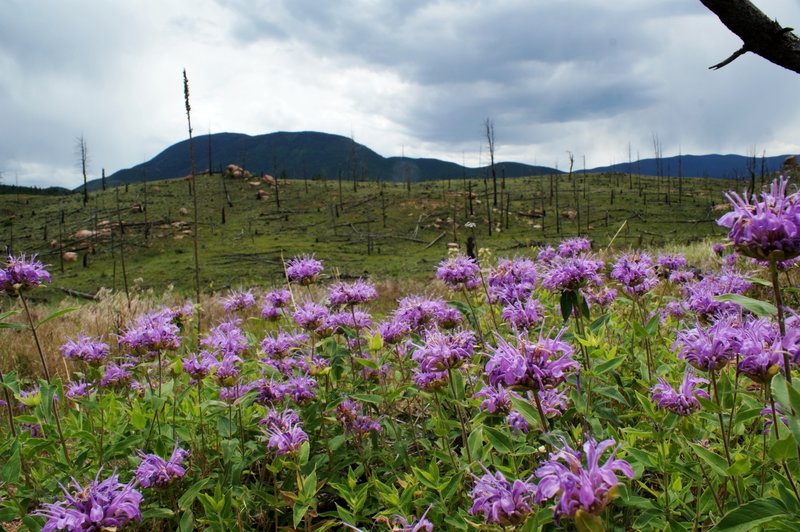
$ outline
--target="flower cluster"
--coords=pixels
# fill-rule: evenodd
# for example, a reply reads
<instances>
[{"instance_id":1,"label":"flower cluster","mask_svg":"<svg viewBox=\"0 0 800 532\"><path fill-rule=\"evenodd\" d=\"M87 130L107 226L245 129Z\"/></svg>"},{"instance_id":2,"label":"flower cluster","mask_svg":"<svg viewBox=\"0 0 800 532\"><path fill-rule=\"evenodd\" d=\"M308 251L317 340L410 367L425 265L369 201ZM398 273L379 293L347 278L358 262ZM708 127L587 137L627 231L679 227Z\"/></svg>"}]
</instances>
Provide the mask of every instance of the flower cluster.
<instances>
[{"instance_id":1,"label":"flower cluster","mask_svg":"<svg viewBox=\"0 0 800 532\"><path fill-rule=\"evenodd\" d=\"M378 294L373 284L360 279L352 283L339 282L330 287L328 294L328 298L329 304L333 307L346 307L365 303L376 299Z\"/></svg>"},{"instance_id":2,"label":"flower cluster","mask_svg":"<svg viewBox=\"0 0 800 532\"><path fill-rule=\"evenodd\" d=\"M288 409L281 412L271 409L259 423L263 426L268 438L267 446L275 451L276 455L291 455L297 452L304 442L308 441L308 436L302 429L300 419L294 410Z\"/></svg>"},{"instance_id":3,"label":"flower cluster","mask_svg":"<svg viewBox=\"0 0 800 532\"><path fill-rule=\"evenodd\" d=\"M518 336L515 346L501 337L497 337L498 344L485 368L490 384L530 390L543 390L555 387L564 381L569 373L581 367L572 358L574 352L572 346L560 339L561 332L554 338L542 338L536 343L531 342L523 335Z\"/></svg>"},{"instance_id":4,"label":"flower cluster","mask_svg":"<svg viewBox=\"0 0 800 532\"><path fill-rule=\"evenodd\" d=\"M28 258L23 254L18 257L7 257L6 268L0 268L0 292L6 292L12 294L19 291L32 289L44 283L49 283L51 279L50 275L41 262L36 259L35 255Z\"/></svg>"},{"instance_id":5,"label":"flower cluster","mask_svg":"<svg viewBox=\"0 0 800 532\"><path fill-rule=\"evenodd\" d=\"M472 355L476 338L472 331L465 330L450 334L447 334L437 330L432 330L426 335L424 344L418 348L412 356L413 360L418 363L422 372L444 371L462 366Z\"/></svg>"},{"instance_id":6,"label":"flower cluster","mask_svg":"<svg viewBox=\"0 0 800 532\"><path fill-rule=\"evenodd\" d=\"M659 281L655 271L652 257L648 254L643 252L636 252L634 253L626 253L620 256L614 266L610 274L613 279L619 282L626 293L633 297L639 297L648 292L657 285Z\"/></svg>"},{"instance_id":7,"label":"flower cluster","mask_svg":"<svg viewBox=\"0 0 800 532\"><path fill-rule=\"evenodd\" d=\"M675 413L681 416L685 416L690 414L700 408L699 396L705 399L710 399L709 394L704 390L696 388L698 384L707 384L708 380L696 376L690 371L686 371L681 385L677 391L662 377L658 378L659 382L651 389L651 396L653 401L659 409L664 409Z\"/></svg>"},{"instance_id":8,"label":"flower cluster","mask_svg":"<svg viewBox=\"0 0 800 532\"><path fill-rule=\"evenodd\" d=\"M234 312L248 309L256 304L256 300L252 290L247 290L245 291L236 291L222 301L225 312Z\"/></svg>"},{"instance_id":9,"label":"flower cluster","mask_svg":"<svg viewBox=\"0 0 800 532\"><path fill-rule=\"evenodd\" d=\"M477 262L472 258L465 256L457 256L446 259L440 263L436 273L436 278L442 281L452 290L459 290L463 289L470 290L477 288L481 285L480 268Z\"/></svg>"},{"instance_id":10,"label":"flower cluster","mask_svg":"<svg viewBox=\"0 0 800 532\"><path fill-rule=\"evenodd\" d=\"M140 507L143 495L130 484L121 484L116 472L103 481L99 481L100 471L97 476L87 487L82 487L75 479L71 482L75 490L72 494L62 485L66 500L43 504L33 515L48 519L41 531L48 532L59 530L79 531L104 530L116 530L142 518Z\"/></svg>"},{"instance_id":11,"label":"flower cluster","mask_svg":"<svg viewBox=\"0 0 800 532\"><path fill-rule=\"evenodd\" d=\"M136 320L135 324L128 328L119 338L120 346L127 347L132 353L144 355L153 352L177 349L180 345L181 340L178 327L174 321L174 314L167 309L141 316Z\"/></svg>"},{"instance_id":12,"label":"flower cluster","mask_svg":"<svg viewBox=\"0 0 800 532\"><path fill-rule=\"evenodd\" d=\"M553 498L559 498L553 511L557 519L563 516L574 517L579 510L597 516L616 495L615 489L619 482L616 473L619 472L631 479L635 475L628 461L615 458L616 451L613 451L605 463L600 466L600 458L605 450L615 445L614 440L609 439L598 443L590 439L583 444L583 457L581 453L572 449L564 441L562 450L552 454L547 462L536 470L535 475L540 479L535 498L537 504ZM581 458L585 459L586 467L582 463Z\"/></svg>"},{"instance_id":13,"label":"flower cluster","mask_svg":"<svg viewBox=\"0 0 800 532\"><path fill-rule=\"evenodd\" d=\"M738 251L744 255L762 260L786 261L800 255L800 195L796 192L787 195L788 178L781 177L771 183L769 190L762 191L760 201L754 193L748 200L747 193L743 198L733 191L725 194L734 209L723 215L716 223L730 229L729 236Z\"/></svg>"},{"instance_id":14,"label":"flower cluster","mask_svg":"<svg viewBox=\"0 0 800 532\"><path fill-rule=\"evenodd\" d=\"M523 522L527 517L533 513L534 497L537 487L531 482L515 479L512 484L502 472L498 471L493 474L487 471L482 477L478 478L470 494L473 504L469 511L470 515L482 514L486 523L493 523L503 526L514 526Z\"/></svg>"},{"instance_id":15,"label":"flower cluster","mask_svg":"<svg viewBox=\"0 0 800 532\"><path fill-rule=\"evenodd\" d=\"M359 440L363 438L371 432L380 432L380 422L372 417L363 414L363 406L346 397L335 409L336 417L343 426L345 434L353 437L354 439Z\"/></svg>"},{"instance_id":16,"label":"flower cluster","mask_svg":"<svg viewBox=\"0 0 800 532\"><path fill-rule=\"evenodd\" d=\"M137 451L142 460L135 472L135 478L138 484L144 488L157 487L163 487L178 479L182 478L187 473L183 465L183 460L189 456L189 452L179 447L177 441L169 460L165 460L159 456L154 454L146 454L140 451Z\"/></svg>"},{"instance_id":17,"label":"flower cluster","mask_svg":"<svg viewBox=\"0 0 800 532\"><path fill-rule=\"evenodd\" d=\"M289 281L305 286L312 284L316 281L319 275L324 269L323 263L312 256L305 255L293 258L286 263L286 273Z\"/></svg>"},{"instance_id":18,"label":"flower cluster","mask_svg":"<svg viewBox=\"0 0 800 532\"><path fill-rule=\"evenodd\" d=\"M63 356L68 359L81 360L91 365L99 365L108 357L110 348L107 344L86 335L80 335L76 340L68 339L66 343L61 346L60 350Z\"/></svg>"}]
</instances>

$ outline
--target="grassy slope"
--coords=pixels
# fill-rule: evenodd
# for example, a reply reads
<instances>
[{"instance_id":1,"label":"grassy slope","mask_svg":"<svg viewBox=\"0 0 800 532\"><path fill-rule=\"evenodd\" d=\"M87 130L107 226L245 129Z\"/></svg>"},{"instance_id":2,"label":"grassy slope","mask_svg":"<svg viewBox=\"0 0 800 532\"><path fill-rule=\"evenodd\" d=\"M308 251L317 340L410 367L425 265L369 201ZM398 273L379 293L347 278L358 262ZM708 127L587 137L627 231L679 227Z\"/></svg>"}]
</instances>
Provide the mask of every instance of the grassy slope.
<instances>
[{"instance_id":1,"label":"grassy slope","mask_svg":"<svg viewBox=\"0 0 800 532\"><path fill-rule=\"evenodd\" d=\"M668 180L618 174L507 179L505 190L511 198L507 229L500 205L491 211L493 234L490 237L483 180L472 180L472 190L477 196L470 216L464 181L415 183L409 193L403 184L359 183L355 192L352 183L338 181L281 181L278 208L274 190L263 184L256 187L238 179L224 182L231 202L227 203L221 176L199 176L200 236L202 283L206 290L252 284L267 286L282 282L282 258L312 252L343 276L371 275L378 277L427 279L446 251L448 242L459 242L463 250L467 236L473 231L479 247L490 248L496 256L523 253L530 245L586 233L600 246L606 246L617 233L614 246L662 245L671 242L684 244L711 235L721 235L712 206L724 202L721 191L744 188L744 183L704 179L684 179L681 199L677 198L678 179L672 178L667 204ZM91 193L89 205L83 207L81 194L58 197L0 195L0 236L13 245L13 252L38 253L53 273L53 285L91 293L102 287L123 289L120 247L123 237L128 283L139 278L141 287L159 289L173 283L176 289L190 294L194 283L191 231L192 203L187 180L174 180L147 184L147 213L131 212L132 205L145 203L144 184ZM80 241L70 236L80 229L103 228L105 220L114 228L114 254L109 236ZM79 252L78 262L66 263L61 274L59 252L47 244L52 239L62 239L66 250ZM576 210L576 193L581 220L560 217L560 233L556 227L555 194L550 192L559 189L559 211ZM121 236L117 219L116 193L125 233ZM268 190L270 196L256 200L257 188ZM529 216L536 210L544 209L544 219ZM477 224L473 230L463 227L468 220ZM88 267L83 266L83 255L88 255ZM487 186L491 203L491 179Z\"/></svg>"}]
</instances>

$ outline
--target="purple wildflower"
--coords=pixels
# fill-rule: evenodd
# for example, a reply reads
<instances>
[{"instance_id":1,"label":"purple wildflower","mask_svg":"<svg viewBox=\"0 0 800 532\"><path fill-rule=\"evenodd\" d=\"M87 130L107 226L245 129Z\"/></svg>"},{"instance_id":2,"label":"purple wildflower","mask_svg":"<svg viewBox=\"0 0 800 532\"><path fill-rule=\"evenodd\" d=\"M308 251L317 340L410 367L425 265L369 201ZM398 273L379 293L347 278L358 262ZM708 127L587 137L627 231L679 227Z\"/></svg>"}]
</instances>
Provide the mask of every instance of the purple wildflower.
<instances>
[{"instance_id":1,"label":"purple wildflower","mask_svg":"<svg viewBox=\"0 0 800 532\"><path fill-rule=\"evenodd\" d=\"M401 341L410 331L408 325L396 319L392 319L379 323L376 328L381 337L386 344L395 344Z\"/></svg>"},{"instance_id":2,"label":"purple wildflower","mask_svg":"<svg viewBox=\"0 0 800 532\"><path fill-rule=\"evenodd\" d=\"M796 338L796 330L794 335L790 333L783 339L775 325L765 319L751 319L741 327L739 349L741 357L737 367L738 372L745 375L754 381L762 385L768 385L774 375L783 368L783 354L785 350L789 351L787 343Z\"/></svg>"},{"instance_id":3,"label":"purple wildflower","mask_svg":"<svg viewBox=\"0 0 800 532\"><path fill-rule=\"evenodd\" d=\"M656 262L659 277L668 277L672 273L686 268L687 264L686 257L682 254L679 253L675 254L667 254L659 255Z\"/></svg>"},{"instance_id":4,"label":"purple wildflower","mask_svg":"<svg viewBox=\"0 0 800 532\"><path fill-rule=\"evenodd\" d=\"M512 404L507 391L501 383L496 386L486 385L479 391L474 394L472 398L483 398L479 408L482 411L488 412L492 414L505 414L511 410Z\"/></svg>"},{"instance_id":5,"label":"purple wildflower","mask_svg":"<svg viewBox=\"0 0 800 532\"><path fill-rule=\"evenodd\" d=\"M230 353L223 354L222 360L215 365L214 378L220 386L232 386L237 382L241 369L238 364L242 362L242 359L237 355Z\"/></svg>"},{"instance_id":6,"label":"purple wildflower","mask_svg":"<svg viewBox=\"0 0 800 532\"><path fill-rule=\"evenodd\" d=\"M296 403L301 406L308 405L316 396L316 390L318 387L316 380L306 375L292 377L286 381L285 386L286 394Z\"/></svg>"},{"instance_id":7,"label":"purple wildflower","mask_svg":"<svg viewBox=\"0 0 800 532\"><path fill-rule=\"evenodd\" d=\"M352 283L339 282L331 286L328 293L328 301L332 307L347 307L362 304L376 299L378 295L374 285L366 281L360 279Z\"/></svg>"},{"instance_id":8,"label":"purple wildflower","mask_svg":"<svg viewBox=\"0 0 800 532\"><path fill-rule=\"evenodd\" d=\"M717 242L712 245L712 252L718 256L722 256L725 251L725 245L722 243Z\"/></svg>"},{"instance_id":9,"label":"purple wildflower","mask_svg":"<svg viewBox=\"0 0 800 532\"><path fill-rule=\"evenodd\" d=\"M498 344L484 370L491 384L531 390L543 390L555 387L564 381L569 373L581 367L572 358L574 352L572 346L560 339L563 330L554 338L541 338L535 344L522 335L517 336L517 346L513 345L501 337L497 337Z\"/></svg>"},{"instance_id":10,"label":"purple wildflower","mask_svg":"<svg viewBox=\"0 0 800 532\"><path fill-rule=\"evenodd\" d=\"M502 310L502 318L513 328L517 330L527 330L539 324L545 318L545 308L536 298L531 297L526 300L517 300L506 305Z\"/></svg>"},{"instance_id":11,"label":"purple wildflower","mask_svg":"<svg viewBox=\"0 0 800 532\"><path fill-rule=\"evenodd\" d=\"M268 381L263 378L254 383L254 388L257 392L255 402L262 405L272 405L283 402L283 401L286 396L286 390L285 385L281 383L276 383L272 378Z\"/></svg>"},{"instance_id":12,"label":"purple wildflower","mask_svg":"<svg viewBox=\"0 0 800 532\"><path fill-rule=\"evenodd\" d=\"M440 263L436 273L436 278L442 281L452 290L460 290L462 289L473 290L481 285L480 268L475 260L466 256L458 256L445 259Z\"/></svg>"},{"instance_id":13,"label":"purple wildflower","mask_svg":"<svg viewBox=\"0 0 800 532\"><path fill-rule=\"evenodd\" d=\"M515 435L520 433L527 434L530 428L528 423L524 416L520 412L516 410L511 410L506 417L506 422L511 430Z\"/></svg>"},{"instance_id":14,"label":"purple wildflower","mask_svg":"<svg viewBox=\"0 0 800 532\"><path fill-rule=\"evenodd\" d=\"M271 290L264 295L265 304L266 303L276 308L284 308L288 307L292 300L292 294L290 290L284 288Z\"/></svg>"},{"instance_id":15,"label":"purple wildflower","mask_svg":"<svg viewBox=\"0 0 800 532\"><path fill-rule=\"evenodd\" d=\"M597 516L617 494L615 488L619 482L615 472L619 472L631 479L634 475L633 470L627 461L615 458L615 449L603 465L598 464L604 451L616 443L611 438L598 443L590 439L582 445L586 466L581 463L581 453L573 450L564 441L563 449L551 455L549 461L537 469L535 474L540 479L535 498L537 504L558 496L558 501L554 509L556 520L562 516L574 517L579 510Z\"/></svg>"},{"instance_id":16,"label":"purple wildflower","mask_svg":"<svg viewBox=\"0 0 800 532\"><path fill-rule=\"evenodd\" d=\"M700 408L699 397L710 399L709 393L702 389L696 389L698 384L706 384L710 381L706 379L698 377L691 371L686 371L681 385L677 391L662 377L658 378L659 382L651 389L651 397L653 401L659 409L664 409L675 413L681 416L686 416Z\"/></svg>"},{"instance_id":17,"label":"purple wildflower","mask_svg":"<svg viewBox=\"0 0 800 532\"><path fill-rule=\"evenodd\" d=\"M207 335L199 341L201 345L213 351L218 351L225 355L239 355L243 353L248 349L249 345L247 338L244 333L240 328L241 320L236 319L222 322L212 327Z\"/></svg>"},{"instance_id":18,"label":"purple wildflower","mask_svg":"<svg viewBox=\"0 0 800 532\"><path fill-rule=\"evenodd\" d=\"M551 264L557 255L556 249L549 245L547 245L540 249L537 254L537 261L547 266L551 265Z\"/></svg>"},{"instance_id":19,"label":"purple wildflower","mask_svg":"<svg viewBox=\"0 0 800 532\"><path fill-rule=\"evenodd\" d=\"M588 238L582 237L576 237L574 238L566 239L560 242L557 252L560 257L565 258L572 258L591 251L591 242Z\"/></svg>"},{"instance_id":20,"label":"purple wildflower","mask_svg":"<svg viewBox=\"0 0 800 532\"><path fill-rule=\"evenodd\" d=\"M134 367L133 363L125 362L118 364L112 361L106 364L104 373L99 385L103 388L116 385L126 385L131 379L133 375L130 369Z\"/></svg>"},{"instance_id":21,"label":"purple wildflower","mask_svg":"<svg viewBox=\"0 0 800 532\"><path fill-rule=\"evenodd\" d=\"M98 365L108 357L110 349L108 345L100 341L85 335L80 335L76 340L70 339L59 348L63 356L68 359L74 359L81 360L89 364L94 366Z\"/></svg>"},{"instance_id":22,"label":"purple wildflower","mask_svg":"<svg viewBox=\"0 0 800 532\"><path fill-rule=\"evenodd\" d=\"M726 294L743 294L753 285L737 273L730 270L724 270L718 274L708 274L697 282L684 285L683 289L688 308L697 314L702 319L709 319L721 315L739 312L741 306L731 301L716 301L715 296Z\"/></svg>"},{"instance_id":23,"label":"purple wildflower","mask_svg":"<svg viewBox=\"0 0 800 532\"><path fill-rule=\"evenodd\" d=\"M245 291L236 291L222 301L225 312L234 312L248 309L256 304L256 300L252 290L249 289Z\"/></svg>"},{"instance_id":24,"label":"purple wildflower","mask_svg":"<svg viewBox=\"0 0 800 532\"><path fill-rule=\"evenodd\" d=\"M380 432L380 422L373 418L364 414L364 406L348 398L345 398L336 408L336 417L342 425L344 429L344 433L351 436L357 440L363 439L371 432Z\"/></svg>"},{"instance_id":25,"label":"purple wildflower","mask_svg":"<svg viewBox=\"0 0 800 532\"><path fill-rule=\"evenodd\" d=\"M183 465L183 460L189 456L189 452L179 447L178 441L176 442L172 453L168 461L154 454L146 454L137 450L138 455L143 459L135 471L135 477L138 484L145 488L155 487L158 488L166 486L175 480L181 478L185 475L186 471Z\"/></svg>"},{"instance_id":26,"label":"purple wildflower","mask_svg":"<svg viewBox=\"0 0 800 532\"><path fill-rule=\"evenodd\" d=\"M142 494L134 488L132 483L121 484L116 473L101 482L99 482L100 471L97 476L85 489L74 478L71 483L75 490L73 495L64 486L60 486L65 494L65 500L44 504L31 515L48 519L41 531L48 532L59 530L79 531L108 530L119 529L134 521L141 521L140 505L142 501Z\"/></svg>"},{"instance_id":27,"label":"purple wildflower","mask_svg":"<svg viewBox=\"0 0 800 532\"><path fill-rule=\"evenodd\" d=\"M395 515L393 518L393 525L392 532L433 532L434 526L426 517L431 507L430 505L418 520L412 518L410 522L400 515Z\"/></svg>"},{"instance_id":28,"label":"purple wildflower","mask_svg":"<svg viewBox=\"0 0 800 532\"><path fill-rule=\"evenodd\" d=\"M732 360L739 346L740 330L733 323L731 319L723 318L709 327L703 327L699 325L694 328L679 331L673 349L678 349L678 358L684 359L692 366L702 371L717 371L721 369Z\"/></svg>"},{"instance_id":29,"label":"purple wildflower","mask_svg":"<svg viewBox=\"0 0 800 532\"><path fill-rule=\"evenodd\" d=\"M470 515L482 514L486 523L494 523L504 527L517 525L523 522L533 511L533 500L536 487L533 483L517 479L512 483L508 481L502 472L498 471L493 475L487 470L485 474L477 480L470 494L473 504L469 511Z\"/></svg>"},{"instance_id":30,"label":"purple wildflower","mask_svg":"<svg viewBox=\"0 0 800 532\"><path fill-rule=\"evenodd\" d=\"M289 409L281 413L273 410L268 411L266 417L260 422L265 428L268 437L267 446L275 451L276 455L290 455L296 453L300 448L304 442L308 441L308 436L302 429L299 418L294 411Z\"/></svg>"},{"instance_id":31,"label":"purple wildflower","mask_svg":"<svg viewBox=\"0 0 800 532\"><path fill-rule=\"evenodd\" d=\"M286 273L290 282L294 282L301 285L306 286L314 283L319 275L324 269L323 263L312 256L304 255L289 260L286 265Z\"/></svg>"},{"instance_id":32,"label":"purple wildflower","mask_svg":"<svg viewBox=\"0 0 800 532\"><path fill-rule=\"evenodd\" d=\"M287 357L293 350L298 348L304 343L308 341L309 336L305 334L291 334L283 331L279 331L276 336L267 336L261 341L260 346L263 352L271 359L278 359Z\"/></svg>"},{"instance_id":33,"label":"purple wildflower","mask_svg":"<svg viewBox=\"0 0 800 532\"><path fill-rule=\"evenodd\" d=\"M0 292L4 291L10 294L16 293L21 290L27 290L35 288L43 283L49 283L51 279L50 275L41 262L36 260L36 255L32 255L29 259L23 254L18 257L7 256L5 268L0 268Z\"/></svg>"},{"instance_id":34,"label":"purple wildflower","mask_svg":"<svg viewBox=\"0 0 800 532\"><path fill-rule=\"evenodd\" d=\"M761 192L761 201L753 194L750 199L743 198L733 191L725 194L734 209L720 218L716 223L730 229L729 236L738 251L744 255L763 260L787 260L800 255L800 197L797 192L786 195L788 178L782 176L771 183L769 190Z\"/></svg>"},{"instance_id":35,"label":"purple wildflower","mask_svg":"<svg viewBox=\"0 0 800 532\"><path fill-rule=\"evenodd\" d=\"M95 391L91 384L81 380L76 382L70 382L67 387L65 395L68 399L75 399L88 397L92 393Z\"/></svg>"},{"instance_id":36,"label":"purple wildflower","mask_svg":"<svg viewBox=\"0 0 800 532\"><path fill-rule=\"evenodd\" d=\"M596 305L601 308L604 309L610 306L616 299L618 294L616 288L604 287L605 288L589 290L584 294L587 304L591 306Z\"/></svg>"},{"instance_id":37,"label":"purple wildflower","mask_svg":"<svg viewBox=\"0 0 800 532\"><path fill-rule=\"evenodd\" d=\"M422 372L441 371L458 368L468 361L473 353L475 338L473 331L465 330L450 334L446 334L436 330L431 330L424 338L424 345L418 348L412 356L413 360L419 364Z\"/></svg>"},{"instance_id":38,"label":"purple wildflower","mask_svg":"<svg viewBox=\"0 0 800 532\"><path fill-rule=\"evenodd\" d=\"M323 306L313 302L306 302L297 308L293 315L293 318L297 325L306 330L312 331L318 328L322 325L324 320L328 315L328 310Z\"/></svg>"},{"instance_id":39,"label":"purple wildflower","mask_svg":"<svg viewBox=\"0 0 800 532\"><path fill-rule=\"evenodd\" d=\"M434 392L442 389L448 384L448 371L433 371L415 370L412 376L412 380L416 386L422 390L429 392Z\"/></svg>"},{"instance_id":40,"label":"purple wildflower","mask_svg":"<svg viewBox=\"0 0 800 532\"><path fill-rule=\"evenodd\" d=\"M567 258L561 258L554 261L542 280L543 287L554 292L576 291L582 288L601 285L602 281L599 274L604 265L603 260L597 260L582 256Z\"/></svg>"},{"instance_id":41,"label":"purple wildflower","mask_svg":"<svg viewBox=\"0 0 800 532\"><path fill-rule=\"evenodd\" d=\"M633 253L626 253L620 256L614 266L610 274L612 278L620 283L627 294L633 297L639 297L650 291L657 285L659 281L654 269L653 260L649 254L642 252L635 252Z\"/></svg>"},{"instance_id":42,"label":"purple wildflower","mask_svg":"<svg viewBox=\"0 0 800 532\"><path fill-rule=\"evenodd\" d=\"M487 285L489 302L497 302L508 303L525 300L531 296L538 282L538 273L534 262L527 258L519 258L511 260L502 259L489 271Z\"/></svg>"},{"instance_id":43,"label":"purple wildflower","mask_svg":"<svg viewBox=\"0 0 800 532\"><path fill-rule=\"evenodd\" d=\"M131 350L132 354L145 354L151 352L164 351L178 348L180 344L179 328L173 321L174 315L169 309L151 313L139 317L134 324L125 331L119 338L119 344Z\"/></svg>"},{"instance_id":44,"label":"purple wildflower","mask_svg":"<svg viewBox=\"0 0 800 532\"><path fill-rule=\"evenodd\" d=\"M239 384L238 383L231 386L221 386L218 391L219 399L224 402L231 404L235 403L253 389L257 388L258 384L257 382L253 382L249 383Z\"/></svg>"},{"instance_id":45,"label":"purple wildflower","mask_svg":"<svg viewBox=\"0 0 800 532\"><path fill-rule=\"evenodd\" d=\"M194 384L201 381L216 367L217 361L209 352L204 350L197 354L193 353L186 357L182 358L182 368L190 377L190 382Z\"/></svg>"},{"instance_id":46,"label":"purple wildflower","mask_svg":"<svg viewBox=\"0 0 800 532\"><path fill-rule=\"evenodd\" d=\"M393 316L394 321L406 325L411 332L419 333L428 327L437 326L441 328L448 329L460 324L462 319L459 311L448 306L442 298L430 299L416 295L411 295L400 300Z\"/></svg>"}]
</instances>

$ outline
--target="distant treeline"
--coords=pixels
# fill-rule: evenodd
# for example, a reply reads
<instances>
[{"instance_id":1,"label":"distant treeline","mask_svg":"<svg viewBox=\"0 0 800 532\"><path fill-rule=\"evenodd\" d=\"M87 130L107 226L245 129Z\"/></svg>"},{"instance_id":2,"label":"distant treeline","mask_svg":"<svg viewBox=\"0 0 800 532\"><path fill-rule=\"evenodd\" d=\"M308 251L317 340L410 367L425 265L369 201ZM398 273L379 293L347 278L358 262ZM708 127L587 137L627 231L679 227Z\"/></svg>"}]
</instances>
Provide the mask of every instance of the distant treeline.
<instances>
[{"instance_id":1,"label":"distant treeline","mask_svg":"<svg viewBox=\"0 0 800 532\"><path fill-rule=\"evenodd\" d=\"M63 187L52 187L42 188L35 186L31 187L12 185L6 185L0 184L0 195L11 194L42 195L49 195L58 196L71 194L73 192Z\"/></svg>"}]
</instances>

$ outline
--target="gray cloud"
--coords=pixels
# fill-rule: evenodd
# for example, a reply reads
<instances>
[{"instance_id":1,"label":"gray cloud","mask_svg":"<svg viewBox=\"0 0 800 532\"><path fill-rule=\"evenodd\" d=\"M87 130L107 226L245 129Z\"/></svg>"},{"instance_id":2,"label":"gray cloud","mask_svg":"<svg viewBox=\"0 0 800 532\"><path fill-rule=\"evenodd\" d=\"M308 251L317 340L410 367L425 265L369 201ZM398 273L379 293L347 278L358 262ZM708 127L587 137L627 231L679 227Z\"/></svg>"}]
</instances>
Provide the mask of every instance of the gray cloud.
<instances>
[{"instance_id":1,"label":"gray cloud","mask_svg":"<svg viewBox=\"0 0 800 532\"><path fill-rule=\"evenodd\" d=\"M794 103L800 78L755 56L745 56L716 73L706 70L741 45L700 2L571 0L428 1L204 0L178 2L106 0L42 1L9 0L0 23L0 113L6 126L0 130L0 168L7 176L19 173L21 183L78 185L80 180L75 163L74 139L84 133L92 156L92 174L133 166L186 136L180 81L181 68L190 71L195 129L256 134L277 130L317 130L350 135L385 155L395 155L405 146L406 155L438 157L477 165L485 117L495 120L499 157L540 164L564 163L566 150L586 155L590 165L626 159L628 146L648 157L657 133L667 153L746 152L754 147L772 154L800 151L797 127L800 111ZM772 0L761 7L786 25L799 27L800 10L792 0Z\"/></svg>"}]
</instances>

